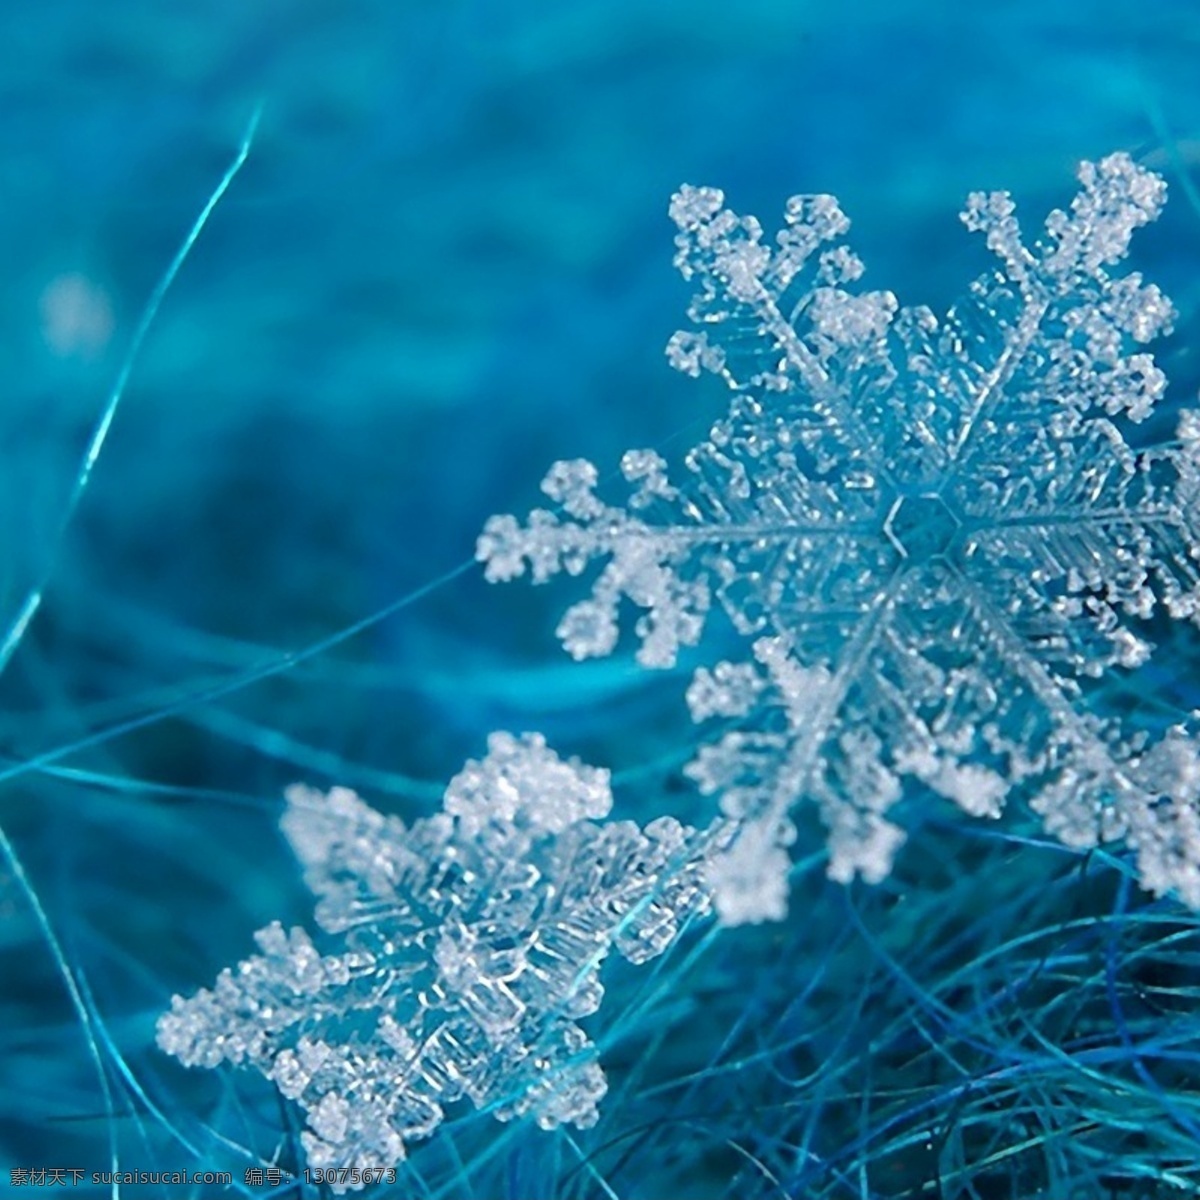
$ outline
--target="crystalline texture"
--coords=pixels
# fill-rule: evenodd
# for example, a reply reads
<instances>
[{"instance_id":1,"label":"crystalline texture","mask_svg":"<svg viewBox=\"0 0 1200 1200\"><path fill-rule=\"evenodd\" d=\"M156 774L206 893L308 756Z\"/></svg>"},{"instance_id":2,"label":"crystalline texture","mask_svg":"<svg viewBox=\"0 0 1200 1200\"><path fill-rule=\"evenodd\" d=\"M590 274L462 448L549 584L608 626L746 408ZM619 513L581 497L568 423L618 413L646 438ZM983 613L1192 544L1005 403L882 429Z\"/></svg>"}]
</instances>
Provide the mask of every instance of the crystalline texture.
<instances>
[{"instance_id":1,"label":"crystalline texture","mask_svg":"<svg viewBox=\"0 0 1200 1200\"><path fill-rule=\"evenodd\" d=\"M688 329L672 336L666 354L676 370L720 376L733 392L728 413L687 456L683 478L672 481L653 451L630 452L621 465L633 495L623 506L600 499L590 463L558 464L544 485L556 508L490 520L477 549L492 581L531 573L535 583L602 563L590 596L566 612L558 634L576 658L613 651L623 602L642 610L636 628L643 665L665 668L700 637L714 601L753 643L747 662L702 669L688 693L695 719L724 718L727 732L699 752L689 772L743 831L709 873L727 922L778 917L795 804L814 802L829 829L831 876L883 879L904 836L888 814L906 790L922 784L975 814L995 816L1018 794L1059 838L1077 847L1122 838L1136 850L1143 884L1199 905L1195 754L1182 728L1155 746L1095 712L1082 683L1117 668L1134 669L1152 652L1136 624L1161 605L1172 617L1196 620L1200 419L1185 414L1177 441L1145 450L1129 436L1163 397L1164 375L1140 346L1171 327L1171 303L1137 273L1115 274L1136 228L1156 218L1165 198L1165 183L1121 153L1079 168L1080 190L1069 210L1052 212L1040 240L1027 244L1007 193L972 194L962 216L1000 261L943 320L924 307L901 307L890 292L853 289L863 265L839 240L849 225L832 196L793 197L773 246L756 220L732 213L718 189L683 187L672 201L679 271L697 286Z\"/></svg>"},{"instance_id":2,"label":"crystalline texture","mask_svg":"<svg viewBox=\"0 0 1200 1200\"><path fill-rule=\"evenodd\" d=\"M317 921L336 944L322 953L304 931L273 924L255 935L260 953L219 975L213 989L175 999L158 1024L158 1045L187 1065L213 1067L223 1062L253 1065L305 1111L308 1128L301 1136L310 1167L388 1168L403 1159L407 1142L428 1136L442 1121L444 1105L465 1096L503 1120L528 1113L545 1127L592 1124L606 1086L593 1046L575 1021L597 1010L603 994L598 968L612 947L635 964L658 955L672 942L683 920L707 907L702 865L713 839L665 817L641 829L630 822L604 822L612 803L607 772L558 758L538 735L495 734L485 759L468 763L446 791L444 812L409 826L373 811L350 790L292 787L282 824L318 900Z\"/></svg>"},{"instance_id":3,"label":"crystalline texture","mask_svg":"<svg viewBox=\"0 0 1200 1200\"><path fill-rule=\"evenodd\" d=\"M883 531L900 555L914 563L949 552L963 522L938 494L919 494L899 497L892 506L884 523Z\"/></svg>"}]
</instances>

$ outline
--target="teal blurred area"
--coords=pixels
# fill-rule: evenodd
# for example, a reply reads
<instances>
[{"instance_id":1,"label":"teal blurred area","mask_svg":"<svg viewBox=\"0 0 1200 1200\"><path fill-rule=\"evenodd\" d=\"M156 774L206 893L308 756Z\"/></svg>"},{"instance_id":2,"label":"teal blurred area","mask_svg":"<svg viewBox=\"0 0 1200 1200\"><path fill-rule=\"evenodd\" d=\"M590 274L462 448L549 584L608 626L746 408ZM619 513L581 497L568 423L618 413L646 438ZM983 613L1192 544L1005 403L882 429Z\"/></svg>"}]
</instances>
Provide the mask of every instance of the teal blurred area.
<instances>
[{"instance_id":1,"label":"teal blurred area","mask_svg":"<svg viewBox=\"0 0 1200 1200\"><path fill-rule=\"evenodd\" d=\"M407 818L433 810L443 784L492 729L541 729L558 749L615 769L625 815L706 815L678 780L692 743L679 674L646 676L627 658L576 666L553 639L564 589L487 588L469 562L488 514L529 509L551 461L585 455L608 469L628 446L682 452L721 410L723 395L670 372L662 352L689 299L675 271L667 202L680 183L715 184L769 227L793 192L837 193L873 285L945 309L988 257L956 218L968 190L1010 188L1030 223L1071 197L1075 164L1123 148L1168 177L1168 213L1137 240L1132 263L1175 298L1180 321L1158 351L1178 403L1200 389L1200 8L1191 0L1019 0L986 6L913 0L569 0L247 0L7 3L0 11L0 622L6 631L32 588L47 581L45 601L0 680L0 820L28 875L0 869L0 1192L14 1167L107 1167L113 1158L151 1170L296 1157L290 1118L247 1081L188 1076L153 1049L153 1021L175 991L192 991L249 950L251 932L273 918L308 921L309 904L275 827L287 782L343 783ZM477 1175L436 1146L397 1195L645 1198L752 1194L735 1151L667 1153L661 1183L636 1157L608 1156L604 1190L580 1165L594 1149L663 1119L652 1101L616 1095L613 1116L578 1144L506 1127L507 1149ZM81 459L152 290L261 109L250 154L164 299L76 516L59 536ZM701 1071L729 1032L702 1018L708 988L753 987L728 950L707 975L688 964L686 992L636 1004L622 1030L649 1056L649 1020L682 1019L679 1041L650 1059L659 1077ZM1195 708L1194 663L1182 650L1164 671L1163 694ZM840 938L845 912L823 892L811 940ZM720 1119L769 1131L750 1087ZM493 1124L462 1118L461 1153L489 1144ZM745 961L778 964L778 942L747 937ZM760 1000L785 1013L805 968ZM840 1166L819 1195L848 1195ZM911 1194L881 1178L863 1196ZM923 1188L921 1164L895 1176Z\"/></svg>"}]
</instances>

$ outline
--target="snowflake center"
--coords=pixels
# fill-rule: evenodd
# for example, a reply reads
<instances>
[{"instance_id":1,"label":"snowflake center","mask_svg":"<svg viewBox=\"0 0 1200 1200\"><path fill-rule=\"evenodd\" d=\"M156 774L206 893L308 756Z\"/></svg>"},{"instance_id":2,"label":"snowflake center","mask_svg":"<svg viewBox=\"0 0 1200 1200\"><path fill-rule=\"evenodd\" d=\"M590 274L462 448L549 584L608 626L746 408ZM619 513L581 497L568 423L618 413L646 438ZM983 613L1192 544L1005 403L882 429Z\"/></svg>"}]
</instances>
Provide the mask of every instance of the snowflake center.
<instances>
[{"instance_id":1,"label":"snowflake center","mask_svg":"<svg viewBox=\"0 0 1200 1200\"><path fill-rule=\"evenodd\" d=\"M883 531L889 540L903 556L912 561L921 562L946 553L960 530L961 521L939 495L932 493L899 497L892 506L884 523Z\"/></svg>"}]
</instances>

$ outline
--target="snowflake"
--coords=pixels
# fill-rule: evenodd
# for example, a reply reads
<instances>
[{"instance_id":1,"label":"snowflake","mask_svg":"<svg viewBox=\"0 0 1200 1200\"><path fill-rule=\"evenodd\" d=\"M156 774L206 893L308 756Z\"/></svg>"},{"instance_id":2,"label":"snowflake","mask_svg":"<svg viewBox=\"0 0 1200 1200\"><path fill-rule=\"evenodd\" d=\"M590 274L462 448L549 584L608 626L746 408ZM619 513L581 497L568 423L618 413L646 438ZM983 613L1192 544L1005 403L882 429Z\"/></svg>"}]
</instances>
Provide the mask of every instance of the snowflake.
<instances>
[{"instance_id":1,"label":"snowflake","mask_svg":"<svg viewBox=\"0 0 1200 1200\"><path fill-rule=\"evenodd\" d=\"M943 321L925 307L901 307L892 293L855 288L864 266L839 240L850 225L832 196L795 196L773 247L755 219L730 212L719 189L685 186L671 201L680 273L700 286L688 314L695 328L673 335L666 352L676 370L719 375L734 392L728 413L686 457L685 480L673 482L657 452L630 451L620 464L632 496L620 507L597 496L597 470L587 461L558 462L542 484L556 509L490 519L477 546L490 581L531 573L535 584L603 562L589 597L567 610L557 634L576 659L613 651L623 599L643 611L636 625L641 664L664 668L701 636L714 599L753 645L747 661L700 669L687 694L694 719L721 718L725 732L690 764L689 773L742 829L709 871L722 919L732 923L783 916L793 807L815 802L829 832L831 877L882 880L906 835L888 814L918 784L981 816L995 816L1019 794L1063 842L1082 847L1122 838L1136 850L1143 885L1200 907L1200 769L1182 727L1157 744L1097 713L1087 682L1139 666L1151 652L1143 621L1158 607L1174 618L1197 619L1200 418L1186 414L1171 444L1139 449L1131 434L1162 398L1166 381L1150 355L1135 348L1170 330L1174 310L1156 285L1110 270L1125 257L1133 230L1158 216L1166 184L1121 153L1079 168L1080 190L1069 210L1051 213L1040 241L1025 243L1006 192L970 195L962 218L1000 260Z\"/></svg>"},{"instance_id":2,"label":"snowflake","mask_svg":"<svg viewBox=\"0 0 1200 1200\"><path fill-rule=\"evenodd\" d=\"M445 792L444 812L410 826L374 811L347 788L324 794L299 785L290 789L282 825L318 901L316 921L338 944L323 955L303 929L272 924L255 935L260 953L219 975L213 988L186 999L177 995L158 1023L158 1046L190 1066L252 1064L304 1110L309 1128L301 1137L311 1169L347 1168L343 1192L404 1159L406 1143L430 1135L443 1119L443 1106L464 1096L502 1121L528 1113L544 1128L595 1123L606 1083L592 1044L576 1021L598 1010L603 995L597 969L611 947L636 964L660 954L674 940L684 919L706 909L702 863L713 838L664 817L640 829L631 822L603 822L612 803L608 772L558 758L538 735L495 734L485 760L469 762Z\"/></svg>"}]
</instances>

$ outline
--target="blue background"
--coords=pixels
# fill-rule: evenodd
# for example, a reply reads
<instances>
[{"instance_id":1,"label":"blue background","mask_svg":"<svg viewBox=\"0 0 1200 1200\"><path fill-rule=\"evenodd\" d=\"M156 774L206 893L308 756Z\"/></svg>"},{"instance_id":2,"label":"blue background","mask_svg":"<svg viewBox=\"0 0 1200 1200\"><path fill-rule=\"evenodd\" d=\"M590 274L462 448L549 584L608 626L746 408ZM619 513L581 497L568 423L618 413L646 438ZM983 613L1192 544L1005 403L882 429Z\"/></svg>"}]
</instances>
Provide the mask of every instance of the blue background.
<instances>
[{"instance_id":1,"label":"blue background","mask_svg":"<svg viewBox=\"0 0 1200 1200\"><path fill-rule=\"evenodd\" d=\"M872 285L944 309L988 258L955 216L969 189L1011 188L1030 227L1070 196L1076 162L1122 148L1167 174L1172 200L1160 224L1138 236L1133 260L1176 299L1179 330L1158 348L1176 401L1196 396L1200 259L1200 9L1181 0L1141 4L1043 0L1002 4L660 0L116 3L5 3L0 11L0 619L6 627L32 582L52 571L45 605L0 681L0 749L7 764L39 760L0 783L0 817L81 988L118 1115L109 1121L83 1029L25 893L0 866L0 1166L107 1166L111 1134L131 1167L242 1163L216 1140L263 1104L256 1152L270 1154L270 1098L244 1101L243 1083L188 1076L152 1049L153 1021L175 991L191 992L250 949L250 932L274 917L306 921L309 905L276 827L282 787L295 779L355 786L380 807L412 817L433 810L444 783L493 728L542 729L558 748L617 771L623 814L704 813L677 780L693 738L681 700L685 674L643 676L628 657L575 666L552 637L570 589L490 588L469 568L332 649L289 667L279 657L342 631L466 564L488 514L529 509L554 458L588 456L607 470L629 446L687 447L723 406L719 388L672 374L661 349L682 318L689 291L674 273L667 199L680 182L712 183L770 228L792 192L838 194ZM233 154L257 105L263 116L247 163L200 237L152 328L90 487L61 544L54 538L81 455L150 291ZM502 1185L515 1197L601 1194L550 1136L528 1132ZM698 1070L722 1034L693 1020L657 1074ZM441 1166L430 1151L429 1194L488 1194L499 1178ZM689 1150L691 1195L719 1195L741 1160L706 1162ZM612 1167L616 1193L665 1200L643 1168ZM743 936L745 962L779 959L765 932Z\"/></svg>"}]
</instances>

